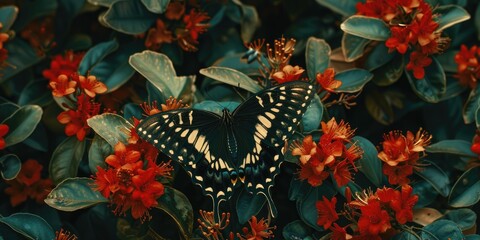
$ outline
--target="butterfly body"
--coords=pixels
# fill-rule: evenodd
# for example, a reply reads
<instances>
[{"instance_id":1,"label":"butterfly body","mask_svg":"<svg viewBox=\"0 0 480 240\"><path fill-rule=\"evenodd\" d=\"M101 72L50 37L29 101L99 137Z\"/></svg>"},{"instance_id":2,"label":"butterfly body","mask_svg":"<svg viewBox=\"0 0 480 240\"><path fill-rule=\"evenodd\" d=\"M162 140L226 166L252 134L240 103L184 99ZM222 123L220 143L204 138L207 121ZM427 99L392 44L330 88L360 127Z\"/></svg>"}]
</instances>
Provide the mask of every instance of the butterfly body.
<instances>
[{"instance_id":1,"label":"butterfly body","mask_svg":"<svg viewBox=\"0 0 480 240\"><path fill-rule=\"evenodd\" d=\"M222 115L207 111L192 109L180 109L164 112L148 117L137 126L137 130L141 138L151 143L160 150L181 164L190 176L193 182L201 187L204 194L211 197L217 210L220 202L230 199L236 186L243 184L249 193L265 195L270 205L271 214L275 216L275 208L269 192L274 183L274 177L280 172L280 165L283 160L283 146L293 134L315 93L312 85L304 82L292 82L261 91L249 98L232 112L226 109L222 110Z\"/></svg>"}]
</instances>

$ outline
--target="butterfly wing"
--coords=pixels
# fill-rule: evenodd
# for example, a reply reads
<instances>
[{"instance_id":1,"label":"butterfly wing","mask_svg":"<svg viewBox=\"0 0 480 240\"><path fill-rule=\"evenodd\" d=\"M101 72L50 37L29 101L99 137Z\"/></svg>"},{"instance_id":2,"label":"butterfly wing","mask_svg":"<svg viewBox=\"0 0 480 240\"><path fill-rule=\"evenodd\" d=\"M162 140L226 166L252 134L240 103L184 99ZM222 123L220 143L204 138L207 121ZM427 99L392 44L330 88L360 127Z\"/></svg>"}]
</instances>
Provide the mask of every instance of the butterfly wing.
<instances>
[{"instance_id":1,"label":"butterfly wing","mask_svg":"<svg viewBox=\"0 0 480 240\"><path fill-rule=\"evenodd\" d=\"M244 102L233 113L235 136L238 140L239 155L235 164L239 170L244 172L245 177L244 181L246 189L253 194L260 194L265 195L269 203L272 216L276 216L276 210L270 195L269 190L274 184L274 177L279 173L281 164L284 158L282 150L286 142L293 134L306 110L315 94L313 86L305 82L291 82L286 84L276 86L258 93Z\"/></svg>"},{"instance_id":2,"label":"butterfly wing","mask_svg":"<svg viewBox=\"0 0 480 240\"><path fill-rule=\"evenodd\" d=\"M201 187L204 195L210 196L214 202L214 207L218 208L219 203L230 198L232 194L234 186L231 180L231 173L236 174L235 167L231 162L229 153L225 145L225 141L227 134L227 129L219 115L206 111L190 109L178 109L164 112L150 116L143 120L137 127L137 131L140 137L152 144L158 149L176 161L180 163L191 177L193 182Z\"/></svg>"}]
</instances>

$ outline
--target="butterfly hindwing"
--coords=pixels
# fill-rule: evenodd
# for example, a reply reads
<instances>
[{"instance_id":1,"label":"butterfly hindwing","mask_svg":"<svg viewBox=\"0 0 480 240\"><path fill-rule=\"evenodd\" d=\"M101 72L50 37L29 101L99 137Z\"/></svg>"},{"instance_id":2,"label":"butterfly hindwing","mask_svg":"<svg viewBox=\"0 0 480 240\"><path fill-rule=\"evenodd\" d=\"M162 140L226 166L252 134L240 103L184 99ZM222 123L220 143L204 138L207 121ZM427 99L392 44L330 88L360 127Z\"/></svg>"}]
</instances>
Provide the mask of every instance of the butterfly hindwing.
<instances>
[{"instance_id":1,"label":"butterfly hindwing","mask_svg":"<svg viewBox=\"0 0 480 240\"><path fill-rule=\"evenodd\" d=\"M143 120L137 127L139 136L176 161L179 162L191 177L193 183L200 185L204 194L210 196L213 200L215 208L222 201L228 199L232 195L233 189L233 185L230 178L230 174L235 170L235 166L231 162L229 155L225 148L218 147L224 145L223 141L226 137L227 131L226 127L222 123L222 119L219 115L206 111L191 109L178 109L153 115Z\"/></svg>"}]
</instances>

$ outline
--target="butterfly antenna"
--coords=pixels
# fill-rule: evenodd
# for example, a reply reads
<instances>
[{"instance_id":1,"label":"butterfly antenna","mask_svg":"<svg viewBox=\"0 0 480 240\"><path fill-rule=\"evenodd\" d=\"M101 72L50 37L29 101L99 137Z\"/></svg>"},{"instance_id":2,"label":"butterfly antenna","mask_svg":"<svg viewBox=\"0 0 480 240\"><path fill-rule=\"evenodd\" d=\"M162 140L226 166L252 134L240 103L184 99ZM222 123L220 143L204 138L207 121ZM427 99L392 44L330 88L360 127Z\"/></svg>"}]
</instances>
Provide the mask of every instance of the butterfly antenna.
<instances>
[{"instance_id":1,"label":"butterfly antenna","mask_svg":"<svg viewBox=\"0 0 480 240\"><path fill-rule=\"evenodd\" d=\"M272 198L270 192L270 188L268 188L266 193L264 192L260 192L257 194L261 194L265 196L268 204L269 216L273 217L271 218L276 218L278 214L278 211Z\"/></svg>"}]
</instances>

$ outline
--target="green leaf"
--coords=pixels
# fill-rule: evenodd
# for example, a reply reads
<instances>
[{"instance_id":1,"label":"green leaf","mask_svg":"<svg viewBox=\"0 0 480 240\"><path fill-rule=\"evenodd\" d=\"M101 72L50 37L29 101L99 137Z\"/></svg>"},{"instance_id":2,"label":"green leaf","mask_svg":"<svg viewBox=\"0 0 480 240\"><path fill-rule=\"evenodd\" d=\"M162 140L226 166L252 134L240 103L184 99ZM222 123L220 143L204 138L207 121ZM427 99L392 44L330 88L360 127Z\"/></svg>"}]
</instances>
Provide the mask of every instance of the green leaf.
<instances>
[{"instance_id":1,"label":"green leaf","mask_svg":"<svg viewBox=\"0 0 480 240\"><path fill-rule=\"evenodd\" d=\"M340 26L343 31L349 34L367 39L378 41L385 41L389 38L391 34L390 29L386 23L382 20L378 18L369 17L357 15L353 15L345 20Z\"/></svg>"},{"instance_id":2,"label":"green leaf","mask_svg":"<svg viewBox=\"0 0 480 240\"><path fill-rule=\"evenodd\" d=\"M109 54L116 50L119 46L117 41L114 38L113 40L105 42L100 43L89 49L84 56L81 61L78 68L78 71L80 75L86 75L92 68Z\"/></svg>"},{"instance_id":3,"label":"green leaf","mask_svg":"<svg viewBox=\"0 0 480 240\"><path fill-rule=\"evenodd\" d=\"M453 5L442 5L444 6L439 6L435 8L435 10L434 14L439 14L438 17L437 22L439 25L436 31L441 31L447 28L456 24L467 20L471 18L469 14L466 10L459 6Z\"/></svg>"},{"instance_id":4,"label":"green leaf","mask_svg":"<svg viewBox=\"0 0 480 240\"><path fill-rule=\"evenodd\" d=\"M456 79L450 76L447 76L447 85L446 92L444 95L440 100L441 101L447 100L457 96L464 92L467 89L459 83L458 79Z\"/></svg>"},{"instance_id":5,"label":"green leaf","mask_svg":"<svg viewBox=\"0 0 480 240\"><path fill-rule=\"evenodd\" d=\"M422 240L433 240L454 239L464 239L464 235L462 233L460 229L454 222L447 220L438 220L428 225L423 228L420 235Z\"/></svg>"},{"instance_id":6,"label":"green leaf","mask_svg":"<svg viewBox=\"0 0 480 240\"><path fill-rule=\"evenodd\" d=\"M243 4L240 4L241 12L242 10L242 15L240 23L241 29L240 35L243 42L250 42L255 32L260 25L260 17L259 19L258 13L255 7ZM234 1L234 3L242 3L239 1Z\"/></svg>"},{"instance_id":7,"label":"green leaf","mask_svg":"<svg viewBox=\"0 0 480 240\"><path fill-rule=\"evenodd\" d=\"M446 72L453 72L451 73L457 72L457 69L458 65L455 61L455 55L460 51L458 50L453 50L449 49L441 54L437 55L436 54L436 58L442 66L443 68ZM458 82L458 79L455 80Z\"/></svg>"},{"instance_id":8,"label":"green leaf","mask_svg":"<svg viewBox=\"0 0 480 240\"><path fill-rule=\"evenodd\" d=\"M307 42L305 53L307 73L310 80L315 80L317 73L323 73L328 66L330 61L331 48L325 40L316 38L314 37L310 37Z\"/></svg>"},{"instance_id":9,"label":"green leaf","mask_svg":"<svg viewBox=\"0 0 480 240\"><path fill-rule=\"evenodd\" d=\"M421 208L426 207L433 203L437 198L439 194L435 190L429 182L420 180L421 181L416 181L411 183L413 190L413 194L416 195L420 196L417 203L415 204L415 208Z\"/></svg>"},{"instance_id":10,"label":"green leaf","mask_svg":"<svg viewBox=\"0 0 480 240\"><path fill-rule=\"evenodd\" d=\"M468 98L464 105L462 113L465 124L469 124L475 121L476 121L476 112L477 110L480 106L480 85L476 85L478 86L476 88L471 90L469 94Z\"/></svg>"},{"instance_id":11,"label":"green leaf","mask_svg":"<svg viewBox=\"0 0 480 240\"><path fill-rule=\"evenodd\" d=\"M29 83L29 84L25 86L21 92L18 100L18 104L22 106L25 105L29 104L33 104L41 106L45 106L52 102L52 96L51 91L46 91L46 86L48 86L48 81L33 81Z\"/></svg>"},{"instance_id":12,"label":"green leaf","mask_svg":"<svg viewBox=\"0 0 480 240\"><path fill-rule=\"evenodd\" d=\"M365 100L365 104L368 112L374 119L382 124L387 125L393 123L394 119L394 114L392 106L389 103L384 94L382 94L375 90L373 90L366 95Z\"/></svg>"},{"instance_id":13,"label":"green leaf","mask_svg":"<svg viewBox=\"0 0 480 240\"><path fill-rule=\"evenodd\" d=\"M117 1L111 5L111 6L104 15L101 15L101 22L105 23L113 29L122 33L135 35L144 33L152 26L156 19L156 15L148 11L143 4L139 1L121 0L123 1Z\"/></svg>"},{"instance_id":14,"label":"green leaf","mask_svg":"<svg viewBox=\"0 0 480 240\"><path fill-rule=\"evenodd\" d=\"M5 138L6 145L7 147L24 141L27 137L31 135L40 121L43 113L42 109L36 105L29 105L22 107L13 113L9 118L6 119L1 123L9 125L9 131Z\"/></svg>"},{"instance_id":15,"label":"green leaf","mask_svg":"<svg viewBox=\"0 0 480 240\"><path fill-rule=\"evenodd\" d=\"M17 155L11 154L7 154L1 157L0 158L0 173L3 179L6 180L11 180L15 178L17 176L21 169L21 161L18 157Z\"/></svg>"},{"instance_id":16,"label":"green leaf","mask_svg":"<svg viewBox=\"0 0 480 240\"><path fill-rule=\"evenodd\" d=\"M20 38L15 38L7 43L5 46L9 53L7 61L8 65L5 67L0 68L0 83L9 78L38 63L44 57L38 57L34 49L26 42Z\"/></svg>"},{"instance_id":17,"label":"green leaf","mask_svg":"<svg viewBox=\"0 0 480 240\"><path fill-rule=\"evenodd\" d=\"M477 203L480 199L480 179L477 177L480 176L480 168L479 166L471 168L466 171L461 175L453 186L450 193L448 200L450 206L459 208L460 207L466 207L471 206Z\"/></svg>"},{"instance_id":18,"label":"green leaf","mask_svg":"<svg viewBox=\"0 0 480 240\"><path fill-rule=\"evenodd\" d=\"M13 103L9 102L5 102L5 103L0 104L0 123L1 123L12 116L20 107L17 105Z\"/></svg>"},{"instance_id":19,"label":"green leaf","mask_svg":"<svg viewBox=\"0 0 480 240\"><path fill-rule=\"evenodd\" d=\"M426 151L432 153L444 153L462 156L466 157L470 157L474 158L478 156L470 150L471 144L472 143L464 140L457 139L453 139L451 140L443 140L430 145L426 147Z\"/></svg>"},{"instance_id":20,"label":"green leaf","mask_svg":"<svg viewBox=\"0 0 480 240\"><path fill-rule=\"evenodd\" d=\"M265 204L266 200L265 196L257 194L256 195L252 194L247 191L243 190L240 194L237 200L236 207L238 218L239 223L243 225L244 224L254 216L258 214Z\"/></svg>"},{"instance_id":21,"label":"green leaf","mask_svg":"<svg viewBox=\"0 0 480 240\"><path fill-rule=\"evenodd\" d=\"M311 191L312 191L313 187L306 181L294 178L292 178L289 188L288 195L288 197L290 201L301 200Z\"/></svg>"},{"instance_id":22,"label":"green leaf","mask_svg":"<svg viewBox=\"0 0 480 240\"><path fill-rule=\"evenodd\" d=\"M365 62L363 67L367 70L372 71L381 67L390 62L394 57L399 55L394 53L390 53L388 48L383 44L381 43L376 46L373 49L368 55Z\"/></svg>"},{"instance_id":23,"label":"green leaf","mask_svg":"<svg viewBox=\"0 0 480 240\"><path fill-rule=\"evenodd\" d=\"M373 71L374 76L372 80L376 85L381 86L387 86L392 84L396 82L402 75L404 71L405 64L403 56L396 53L391 54L394 55L391 61L386 63L386 64L379 68L374 70Z\"/></svg>"},{"instance_id":24,"label":"green leaf","mask_svg":"<svg viewBox=\"0 0 480 240\"><path fill-rule=\"evenodd\" d=\"M305 113L302 118L302 124L304 133L305 132L309 132L318 129L319 126L323 116L324 107L318 95L315 95L314 98L308 107Z\"/></svg>"},{"instance_id":25,"label":"green leaf","mask_svg":"<svg viewBox=\"0 0 480 240\"><path fill-rule=\"evenodd\" d=\"M55 184L57 184L64 180L68 178L76 177L78 168L83 156L85 149L86 141L78 141L75 135L67 138L59 144L53 153L50 161L49 168L49 173L52 180Z\"/></svg>"},{"instance_id":26,"label":"green leaf","mask_svg":"<svg viewBox=\"0 0 480 240\"><path fill-rule=\"evenodd\" d=\"M101 195L101 193L93 189L95 185L94 179L89 178L68 178L63 181L56 186L48 195L44 201L51 207L61 211L66 211L70 212L85 208L90 207L97 204L102 203L108 202L108 200Z\"/></svg>"},{"instance_id":27,"label":"green leaf","mask_svg":"<svg viewBox=\"0 0 480 240\"><path fill-rule=\"evenodd\" d=\"M335 90L335 92L340 93L354 93L362 90L366 83L370 81L373 77L373 74L366 70L357 68L353 68L353 69L346 70L338 73L334 77L342 82L342 84L339 88Z\"/></svg>"},{"instance_id":28,"label":"green leaf","mask_svg":"<svg viewBox=\"0 0 480 240\"><path fill-rule=\"evenodd\" d=\"M287 240L295 240L304 239L310 236L313 232L311 228L310 228L300 220L296 220L294 221L289 223L283 228L282 232L282 236Z\"/></svg>"},{"instance_id":29,"label":"green leaf","mask_svg":"<svg viewBox=\"0 0 480 240\"><path fill-rule=\"evenodd\" d=\"M480 240L480 235L474 234L469 235L465 236L465 240Z\"/></svg>"},{"instance_id":30,"label":"green leaf","mask_svg":"<svg viewBox=\"0 0 480 240\"><path fill-rule=\"evenodd\" d=\"M8 226L15 231L19 233L27 238L31 239L46 240L50 240L55 239L55 235L54 231L50 225L42 218L36 215L28 213L15 213L7 217L0 217L0 221Z\"/></svg>"},{"instance_id":31,"label":"green leaf","mask_svg":"<svg viewBox=\"0 0 480 240\"><path fill-rule=\"evenodd\" d=\"M341 15L344 17L347 17L355 14L357 10L356 9L357 0L316 0L317 3L324 6Z\"/></svg>"},{"instance_id":32,"label":"green leaf","mask_svg":"<svg viewBox=\"0 0 480 240\"><path fill-rule=\"evenodd\" d=\"M69 36L68 37L65 44L65 49L71 49L74 51L86 50L86 49L90 48L92 44L92 40L90 36L86 34L73 34Z\"/></svg>"},{"instance_id":33,"label":"green leaf","mask_svg":"<svg viewBox=\"0 0 480 240\"><path fill-rule=\"evenodd\" d=\"M99 166L103 168L106 168L105 158L111 154L113 153L113 149L111 145L105 140L97 134L95 134L88 152L88 162L89 168L92 173L96 173L97 171L97 166Z\"/></svg>"},{"instance_id":34,"label":"green leaf","mask_svg":"<svg viewBox=\"0 0 480 240\"><path fill-rule=\"evenodd\" d=\"M358 167L361 172L364 173L367 178L378 187L381 187L382 183L383 174L382 173L382 163L378 156L378 152L374 144L367 139L360 136L355 136L352 140L353 143L358 145L363 151L363 155L358 161L359 166Z\"/></svg>"},{"instance_id":35,"label":"green leaf","mask_svg":"<svg viewBox=\"0 0 480 240\"><path fill-rule=\"evenodd\" d=\"M344 33L342 38L342 42L341 44L343 53L347 62L352 62L358 59L364 55L364 51L366 46L370 44L372 40L360 37L346 33Z\"/></svg>"},{"instance_id":36,"label":"green leaf","mask_svg":"<svg viewBox=\"0 0 480 240\"><path fill-rule=\"evenodd\" d=\"M132 55L129 60L130 65L156 87L162 91L166 97L172 96L177 98L180 97L182 92L187 84L188 79L184 77L177 77L175 70L171 61L166 55L158 53L148 50L138 53Z\"/></svg>"},{"instance_id":37,"label":"green leaf","mask_svg":"<svg viewBox=\"0 0 480 240\"><path fill-rule=\"evenodd\" d=\"M227 84L237 87L241 88L250 92L255 93L263 89L262 87L249 77L241 72L234 69L222 67L213 66L208 68L200 69L200 73L208 77Z\"/></svg>"},{"instance_id":38,"label":"green leaf","mask_svg":"<svg viewBox=\"0 0 480 240\"><path fill-rule=\"evenodd\" d=\"M141 1L150 12L156 13L160 14L165 12L170 1L171 0L141 0Z\"/></svg>"},{"instance_id":39,"label":"green leaf","mask_svg":"<svg viewBox=\"0 0 480 240\"><path fill-rule=\"evenodd\" d=\"M121 0L88 0L89 3L94 5L108 7L110 7L116 2Z\"/></svg>"},{"instance_id":40,"label":"green leaf","mask_svg":"<svg viewBox=\"0 0 480 240\"><path fill-rule=\"evenodd\" d=\"M0 8L0 22L2 25L2 27L1 32L5 32L9 31L15 20L18 14L18 8L15 6L5 6Z\"/></svg>"},{"instance_id":41,"label":"green leaf","mask_svg":"<svg viewBox=\"0 0 480 240\"><path fill-rule=\"evenodd\" d=\"M181 192L171 187L165 186L165 193L157 200L159 204L155 207L166 212L177 224L184 239L189 239L192 237L193 227L193 209L191 204L186 196Z\"/></svg>"},{"instance_id":42,"label":"green leaf","mask_svg":"<svg viewBox=\"0 0 480 240\"><path fill-rule=\"evenodd\" d=\"M432 64L425 68L425 77L422 79L417 79L413 76L411 71L405 71L408 79L412 88L417 95L423 100L427 102L434 103L439 102L440 100L446 92L446 76L444 71L438 61L432 56Z\"/></svg>"},{"instance_id":43,"label":"green leaf","mask_svg":"<svg viewBox=\"0 0 480 240\"><path fill-rule=\"evenodd\" d=\"M475 226L477 218L477 217L476 213L472 210L467 208L464 208L460 209L456 209L450 210L447 212L445 214L442 218L443 219L450 220L456 223L461 229L462 230L467 230Z\"/></svg>"},{"instance_id":44,"label":"green leaf","mask_svg":"<svg viewBox=\"0 0 480 240\"><path fill-rule=\"evenodd\" d=\"M134 126L129 122L119 115L111 113L105 113L92 117L87 120L87 124L100 136L105 140L113 147L120 142L121 142L127 145L130 131Z\"/></svg>"},{"instance_id":45,"label":"green leaf","mask_svg":"<svg viewBox=\"0 0 480 240\"><path fill-rule=\"evenodd\" d=\"M300 200L297 200L297 210L299 214L301 219L308 225L318 231L324 231L323 227L317 225L317 221L318 215L315 204L319 200L323 200L322 195L330 199L336 192L328 181L324 181L319 187L314 188L306 195L304 199Z\"/></svg>"},{"instance_id":46,"label":"green leaf","mask_svg":"<svg viewBox=\"0 0 480 240\"><path fill-rule=\"evenodd\" d=\"M450 182L448 176L442 169L432 162L426 161L421 162L424 163L428 165L427 167L424 167L420 170L415 173L431 184L438 193L443 196L446 197L448 196L450 189Z\"/></svg>"}]
</instances>

